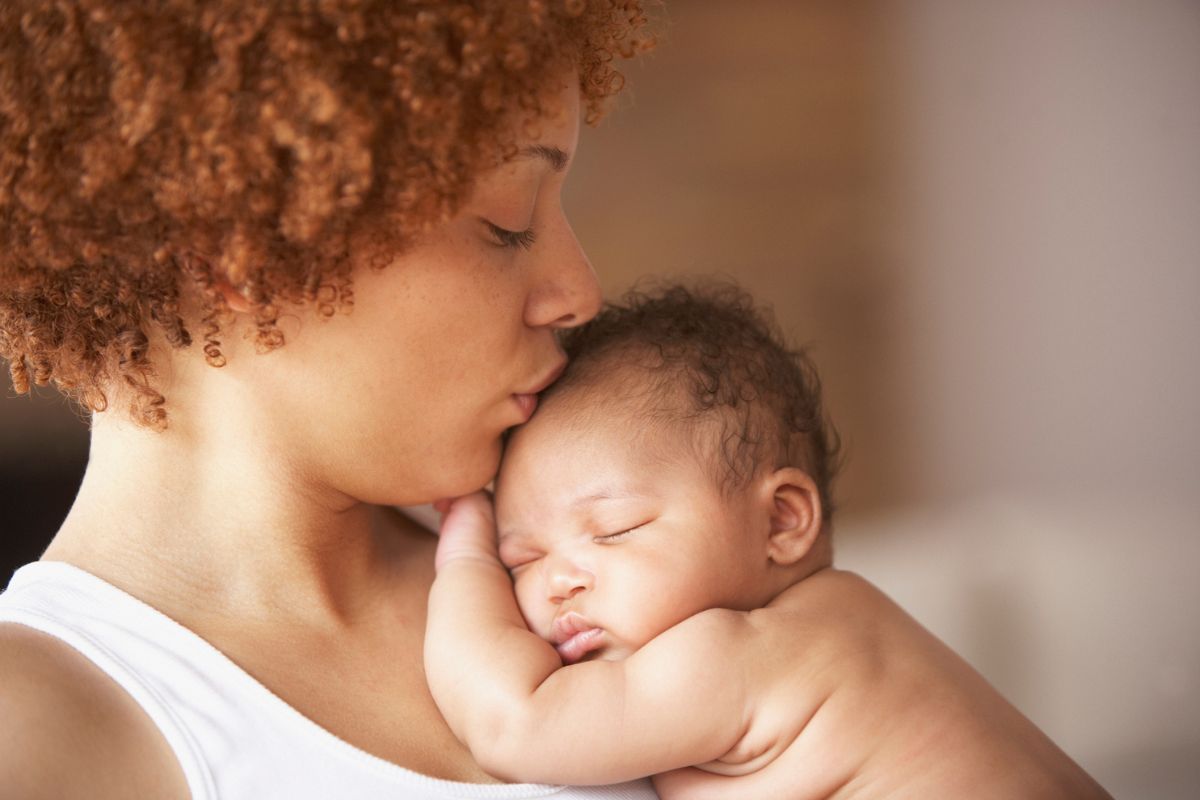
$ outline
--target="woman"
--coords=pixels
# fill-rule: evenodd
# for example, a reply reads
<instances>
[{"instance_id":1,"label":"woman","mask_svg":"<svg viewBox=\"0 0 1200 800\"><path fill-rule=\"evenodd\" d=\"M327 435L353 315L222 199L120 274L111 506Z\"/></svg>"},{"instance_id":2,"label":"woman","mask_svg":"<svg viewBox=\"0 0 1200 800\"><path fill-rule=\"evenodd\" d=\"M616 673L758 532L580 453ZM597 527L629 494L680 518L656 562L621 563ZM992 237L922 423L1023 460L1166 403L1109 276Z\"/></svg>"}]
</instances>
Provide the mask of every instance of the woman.
<instances>
[{"instance_id":1,"label":"woman","mask_svg":"<svg viewBox=\"0 0 1200 800\"><path fill-rule=\"evenodd\" d=\"M560 191L577 145L581 105L592 119L620 82L610 63L647 43L637 2L414 4L388 2L180 3L90 2L0 6L0 192L4 245L0 270L0 345L19 391L50 381L93 411L90 461L77 501L40 562L21 569L0 601L0 780L7 797L612 797L652 797L646 783L583 790L495 785L450 733L425 689L421 645L435 539L389 506L428 502L478 489L495 473L503 430L523 422L564 363L554 334L593 316L601 299L595 278L561 210Z\"/></svg>"}]
</instances>

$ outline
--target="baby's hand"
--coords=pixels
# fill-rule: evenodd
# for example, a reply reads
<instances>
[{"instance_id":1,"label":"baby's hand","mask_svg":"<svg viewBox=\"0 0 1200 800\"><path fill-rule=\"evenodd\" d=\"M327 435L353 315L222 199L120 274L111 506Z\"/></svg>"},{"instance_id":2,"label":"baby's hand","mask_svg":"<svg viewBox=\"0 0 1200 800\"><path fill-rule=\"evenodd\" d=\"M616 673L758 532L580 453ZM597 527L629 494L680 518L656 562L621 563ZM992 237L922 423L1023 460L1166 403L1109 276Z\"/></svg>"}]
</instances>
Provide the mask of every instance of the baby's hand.
<instances>
[{"instance_id":1,"label":"baby's hand","mask_svg":"<svg viewBox=\"0 0 1200 800\"><path fill-rule=\"evenodd\" d=\"M439 570L452 560L461 558L479 560L499 565L493 504L490 494L483 490L449 501L439 501L439 508L444 514L441 524L435 566Z\"/></svg>"}]
</instances>

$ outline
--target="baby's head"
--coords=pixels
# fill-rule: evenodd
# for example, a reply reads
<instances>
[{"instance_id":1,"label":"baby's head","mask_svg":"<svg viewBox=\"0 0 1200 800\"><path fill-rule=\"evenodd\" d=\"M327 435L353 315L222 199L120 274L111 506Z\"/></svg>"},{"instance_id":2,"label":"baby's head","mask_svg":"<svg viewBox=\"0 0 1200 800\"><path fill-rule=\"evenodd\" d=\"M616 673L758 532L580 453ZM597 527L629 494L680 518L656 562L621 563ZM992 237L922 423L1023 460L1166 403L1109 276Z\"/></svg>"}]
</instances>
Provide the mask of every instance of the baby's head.
<instances>
[{"instance_id":1,"label":"baby's head","mask_svg":"<svg viewBox=\"0 0 1200 800\"><path fill-rule=\"evenodd\" d=\"M726 286L694 291L675 286L652 294L632 294L566 338L571 364L562 378L542 396L537 414L510 437L497 482L496 504L501 558L513 573L518 601L531 630L553 642L568 664L586 657L621 659L681 620L707 608L751 609L765 605L782 590L831 562L829 486L837 463L837 437L823 415L817 373L803 352L787 348L767 318L736 288Z\"/></svg>"}]
</instances>

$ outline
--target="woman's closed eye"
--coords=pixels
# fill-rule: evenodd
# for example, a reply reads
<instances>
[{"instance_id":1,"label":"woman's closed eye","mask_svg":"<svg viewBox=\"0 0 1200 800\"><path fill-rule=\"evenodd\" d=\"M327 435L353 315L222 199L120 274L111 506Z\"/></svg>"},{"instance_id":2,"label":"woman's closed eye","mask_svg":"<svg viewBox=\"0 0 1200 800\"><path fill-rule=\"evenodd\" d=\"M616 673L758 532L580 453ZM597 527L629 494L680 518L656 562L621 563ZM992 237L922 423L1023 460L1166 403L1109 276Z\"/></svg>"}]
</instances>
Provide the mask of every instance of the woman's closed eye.
<instances>
[{"instance_id":1,"label":"woman's closed eye","mask_svg":"<svg viewBox=\"0 0 1200 800\"><path fill-rule=\"evenodd\" d=\"M520 231L514 231L501 227L486 219L483 221L499 246L514 249L518 247L528 250L532 247L536 240L535 233L531 227Z\"/></svg>"}]
</instances>

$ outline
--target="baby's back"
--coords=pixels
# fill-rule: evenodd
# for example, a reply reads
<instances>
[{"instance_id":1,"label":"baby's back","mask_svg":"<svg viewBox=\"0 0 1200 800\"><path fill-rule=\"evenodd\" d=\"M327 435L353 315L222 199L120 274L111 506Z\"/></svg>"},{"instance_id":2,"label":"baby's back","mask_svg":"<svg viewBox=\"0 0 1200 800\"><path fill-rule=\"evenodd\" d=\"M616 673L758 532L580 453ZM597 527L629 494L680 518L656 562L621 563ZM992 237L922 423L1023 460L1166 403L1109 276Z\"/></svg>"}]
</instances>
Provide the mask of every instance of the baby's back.
<instances>
[{"instance_id":1,"label":"baby's back","mask_svg":"<svg viewBox=\"0 0 1200 800\"><path fill-rule=\"evenodd\" d=\"M716 762L659 776L655 782L664 798L845 798L965 797L984 798L1105 798L1109 795L959 657L866 580L850 573L827 568L789 588L767 607L748 613L747 683L751 686L746 729L734 748Z\"/></svg>"}]
</instances>

